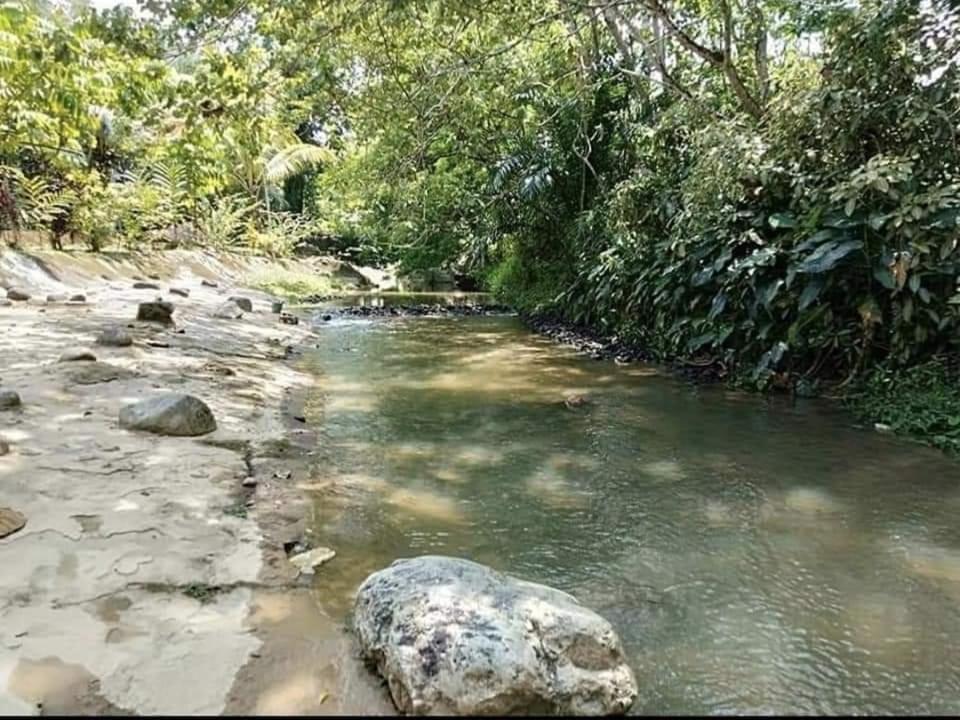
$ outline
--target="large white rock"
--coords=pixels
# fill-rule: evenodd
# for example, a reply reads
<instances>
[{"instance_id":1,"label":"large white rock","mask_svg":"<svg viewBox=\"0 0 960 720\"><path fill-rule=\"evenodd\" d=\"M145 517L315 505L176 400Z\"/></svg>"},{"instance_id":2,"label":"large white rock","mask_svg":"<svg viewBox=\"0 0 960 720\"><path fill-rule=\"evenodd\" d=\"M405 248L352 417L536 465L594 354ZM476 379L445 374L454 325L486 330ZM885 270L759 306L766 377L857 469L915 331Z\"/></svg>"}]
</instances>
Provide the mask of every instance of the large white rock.
<instances>
[{"instance_id":1,"label":"large white rock","mask_svg":"<svg viewBox=\"0 0 960 720\"><path fill-rule=\"evenodd\" d=\"M504 575L484 566L465 560L438 555L399 560L368 577L359 589L354 608L354 625L363 654L387 681L394 702L401 711L410 714L500 715L505 714L556 714L599 715L625 713L637 698L636 680L624 657L621 642L609 623L564 592Z\"/></svg>"}]
</instances>

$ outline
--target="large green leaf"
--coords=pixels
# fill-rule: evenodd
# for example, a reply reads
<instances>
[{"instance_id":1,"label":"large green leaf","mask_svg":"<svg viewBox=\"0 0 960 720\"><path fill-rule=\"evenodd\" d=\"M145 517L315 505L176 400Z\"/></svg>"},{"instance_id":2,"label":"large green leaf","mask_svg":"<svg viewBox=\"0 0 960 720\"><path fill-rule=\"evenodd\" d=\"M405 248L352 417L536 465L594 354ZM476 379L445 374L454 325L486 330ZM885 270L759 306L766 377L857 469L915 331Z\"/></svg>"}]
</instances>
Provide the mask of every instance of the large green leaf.
<instances>
[{"instance_id":1,"label":"large green leaf","mask_svg":"<svg viewBox=\"0 0 960 720\"><path fill-rule=\"evenodd\" d=\"M832 269L843 259L850 254L862 248L862 240L849 240L841 242L833 241L824 244L804 259L798 268L799 272L811 274L823 273Z\"/></svg>"}]
</instances>

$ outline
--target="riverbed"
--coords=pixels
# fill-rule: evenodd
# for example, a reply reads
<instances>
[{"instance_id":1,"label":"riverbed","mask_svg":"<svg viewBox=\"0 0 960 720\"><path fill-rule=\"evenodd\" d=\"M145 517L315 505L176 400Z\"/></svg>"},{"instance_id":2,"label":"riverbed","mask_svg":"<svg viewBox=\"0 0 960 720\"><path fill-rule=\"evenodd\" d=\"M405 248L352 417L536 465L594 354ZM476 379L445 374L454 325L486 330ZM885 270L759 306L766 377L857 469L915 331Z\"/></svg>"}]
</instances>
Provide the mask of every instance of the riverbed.
<instances>
[{"instance_id":1,"label":"riverbed","mask_svg":"<svg viewBox=\"0 0 960 720\"><path fill-rule=\"evenodd\" d=\"M852 426L851 418L831 403L763 397L687 385L648 366L591 360L527 331L515 317L343 319L323 323L318 312L319 344L303 361L318 381L307 405L307 420L318 436L309 480L301 486L313 498L311 526L316 542L335 548L338 556L318 573L314 594L325 613L346 624L354 591L365 576L398 558L430 553L461 556L568 591L612 622L623 639L641 691L634 714L848 713L960 713L960 525L960 466L937 452Z\"/></svg>"}]
</instances>

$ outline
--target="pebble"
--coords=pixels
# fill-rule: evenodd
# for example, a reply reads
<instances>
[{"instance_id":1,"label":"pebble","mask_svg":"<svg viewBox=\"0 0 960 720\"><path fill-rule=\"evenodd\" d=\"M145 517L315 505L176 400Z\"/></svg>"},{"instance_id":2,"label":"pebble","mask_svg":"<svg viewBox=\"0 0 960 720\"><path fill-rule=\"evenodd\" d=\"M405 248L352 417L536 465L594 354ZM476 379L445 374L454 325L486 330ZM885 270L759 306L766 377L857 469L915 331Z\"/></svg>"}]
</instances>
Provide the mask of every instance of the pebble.
<instances>
[{"instance_id":1,"label":"pebble","mask_svg":"<svg viewBox=\"0 0 960 720\"><path fill-rule=\"evenodd\" d=\"M100 345L118 347L126 347L133 344L133 340L129 333L122 327L112 327L104 329L95 341Z\"/></svg>"},{"instance_id":2,"label":"pebble","mask_svg":"<svg viewBox=\"0 0 960 720\"><path fill-rule=\"evenodd\" d=\"M253 308L252 301L248 298L240 296L233 296L229 298L228 297L228 301L233 302L243 310L246 312L252 312Z\"/></svg>"},{"instance_id":3,"label":"pebble","mask_svg":"<svg viewBox=\"0 0 960 720\"><path fill-rule=\"evenodd\" d=\"M70 362L87 361L94 362L98 360L95 354L88 350L84 349L77 349L68 351L62 354L59 359L59 362Z\"/></svg>"},{"instance_id":4,"label":"pebble","mask_svg":"<svg viewBox=\"0 0 960 720\"><path fill-rule=\"evenodd\" d=\"M21 406L21 399L18 393L12 390L8 390L0 389L0 410L13 409Z\"/></svg>"},{"instance_id":5,"label":"pebble","mask_svg":"<svg viewBox=\"0 0 960 720\"><path fill-rule=\"evenodd\" d=\"M136 320L147 322L156 322L164 324L171 324L174 307L172 303L160 300L155 301L139 303Z\"/></svg>"}]
</instances>

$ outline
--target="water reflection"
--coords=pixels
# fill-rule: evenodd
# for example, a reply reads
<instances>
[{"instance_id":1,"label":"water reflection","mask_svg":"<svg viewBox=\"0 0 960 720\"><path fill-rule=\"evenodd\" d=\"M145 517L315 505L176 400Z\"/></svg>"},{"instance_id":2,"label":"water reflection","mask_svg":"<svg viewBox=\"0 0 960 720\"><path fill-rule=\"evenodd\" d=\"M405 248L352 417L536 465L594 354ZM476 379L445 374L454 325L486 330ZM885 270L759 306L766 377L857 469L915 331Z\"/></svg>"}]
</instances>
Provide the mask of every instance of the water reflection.
<instances>
[{"instance_id":1,"label":"water reflection","mask_svg":"<svg viewBox=\"0 0 960 720\"><path fill-rule=\"evenodd\" d=\"M312 363L320 385L309 414L322 429L314 476L304 483L316 496L316 537L339 552L317 577L317 594L330 614L344 619L357 586L367 574L400 557L435 552L464 556L570 592L611 620L623 637L643 690L634 713L960 713L960 655L953 650L960 633L960 469L938 453L854 429L836 408L812 403L796 405L714 389L694 389L644 368L587 360L527 333L511 318L480 318L415 319L327 326ZM571 394L586 396L583 404L566 403Z\"/></svg>"}]
</instances>

